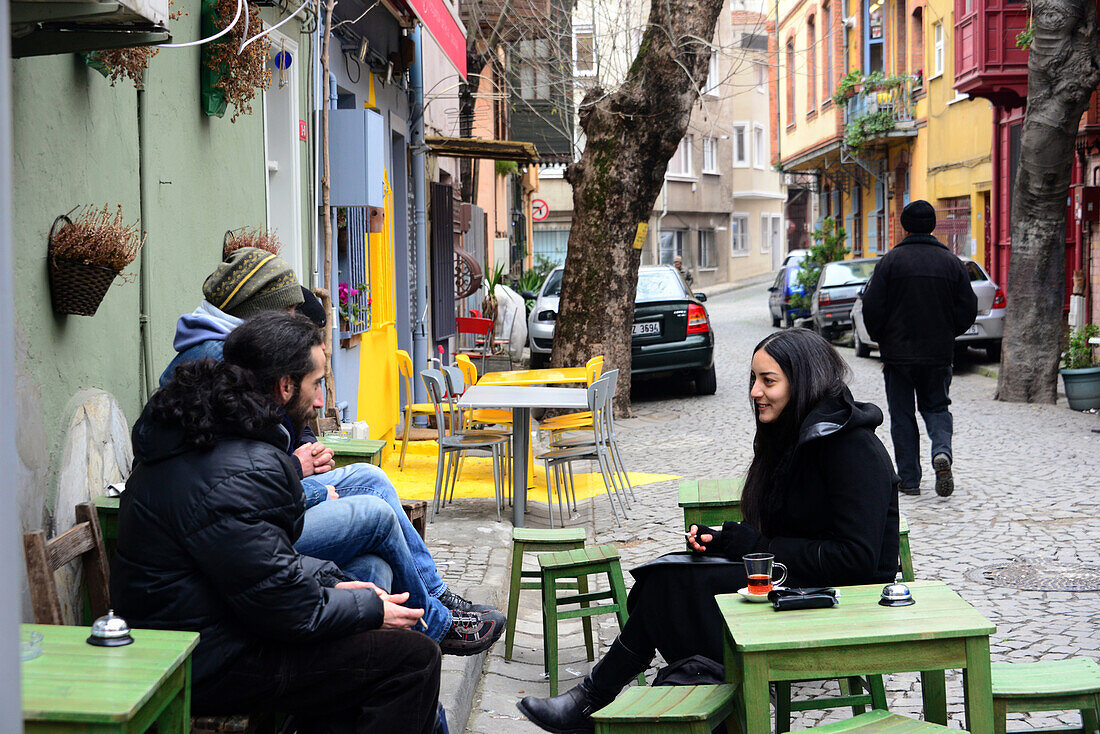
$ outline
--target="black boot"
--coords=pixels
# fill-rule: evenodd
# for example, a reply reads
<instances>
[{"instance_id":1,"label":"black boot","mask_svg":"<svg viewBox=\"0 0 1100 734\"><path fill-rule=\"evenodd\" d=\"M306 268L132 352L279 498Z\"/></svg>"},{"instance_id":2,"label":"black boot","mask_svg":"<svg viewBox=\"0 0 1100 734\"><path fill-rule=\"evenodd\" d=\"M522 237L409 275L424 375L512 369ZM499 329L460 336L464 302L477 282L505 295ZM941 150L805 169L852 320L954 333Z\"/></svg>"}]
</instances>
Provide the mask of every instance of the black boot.
<instances>
[{"instance_id":1,"label":"black boot","mask_svg":"<svg viewBox=\"0 0 1100 734\"><path fill-rule=\"evenodd\" d=\"M632 651L616 638L606 656L594 665L589 675L584 678L580 684L563 694L548 698L525 697L517 705L518 709L532 722L541 728L554 734L589 734L595 730L590 715L612 702L624 686L647 668L652 659L652 652L647 658Z\"/></svg>"}]
</instances>

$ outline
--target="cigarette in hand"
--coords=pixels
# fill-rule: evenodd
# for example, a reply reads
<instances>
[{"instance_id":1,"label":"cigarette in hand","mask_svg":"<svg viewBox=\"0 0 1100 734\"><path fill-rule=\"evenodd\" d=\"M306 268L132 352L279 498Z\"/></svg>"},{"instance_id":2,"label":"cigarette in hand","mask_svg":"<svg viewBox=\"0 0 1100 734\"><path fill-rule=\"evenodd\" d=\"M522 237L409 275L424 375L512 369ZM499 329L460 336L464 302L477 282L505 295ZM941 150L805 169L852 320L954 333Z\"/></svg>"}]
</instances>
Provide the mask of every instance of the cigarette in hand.
<instances>
[{"instance_id":1,"label":"cigarette in hand","mask_svg":"<svg viewBox=\"0 0 1100 734\"><path fill-rule=\"evenodd\" d=\"M420 624L424 629L426 632L428 629L428 627L423 618L421 618L418 620Z\"/></svg>"}]
</instances>

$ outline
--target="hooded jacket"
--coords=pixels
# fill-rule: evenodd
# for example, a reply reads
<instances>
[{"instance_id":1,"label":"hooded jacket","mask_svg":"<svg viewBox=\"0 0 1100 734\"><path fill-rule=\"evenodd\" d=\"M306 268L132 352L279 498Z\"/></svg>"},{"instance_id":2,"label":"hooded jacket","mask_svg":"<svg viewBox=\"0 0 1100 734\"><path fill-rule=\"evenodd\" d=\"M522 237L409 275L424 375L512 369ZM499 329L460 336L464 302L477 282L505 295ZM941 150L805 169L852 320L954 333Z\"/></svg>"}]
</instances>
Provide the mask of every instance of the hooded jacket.
<instances>
[{"instance_id":1,"label":"hooded jacket","mask_svg":"<svg viewBox=\"0 0 1100 734\"><path fill-rule=\"evenodd\" d=\"M229 333L243 322L243 320L222 311L205 300L192 313L182 315L178 320L173 346L177 354L162 373L159 383L162 387L169 381L176 368L180 364L205 358L211 358L221 362L224 342Z\"/></svg>"},{"instance_id":2,"label":"hooded jacket","mask_svg":"<svg viewBox=\"0 0 1100 734\"><path fill-rule=\"evenodd\" d=\"M384 605L370 589L334 589L336 583L347 579L334 564L300 555L292 548L302 529L303 494L296 470L286 452L291 437L281 425L270 426L254 436L241 429L231 429L211 448L197 449L185 444L182 429L153 421L146 410L133 429L135 467L120 502L118 547L111 566L110 591L114 607L133 627L198 631L202 635L192 661L195 684L213 679L247 649L338 638L382 625Z\"/></svg>"},{"instance_id":3,"label":"hooded jacket","mask_svg":"<svg viewBox=\"0 0 1100 734\"><path fill-rule=\"evenodd\" d=\"M977 299L965 267L958 257L930 234L909 234L878 262L862 298L864 322L869 335L879 346L883 363L950 365L953 358L955 337L963 333L974 323L977 313Z\"/></svg>"},{"instance_id":4,"label":"hooded jacket","mask_svg":"<svg viewBox=\"0 0 1100 734\"><path fill-rule=\"evenodd\" d=\"M798 587L850 585L893 582L897 573L899 544L898 530L899 518L897 488L899 481L888 453L874 432L884 419L878 406L855 401L846 387L840 395L822 400L803 422L790 462L790 470L778 479L774 490L782 497L775 512L762 520L762 530L745 523L725 523L714 550L738 562L748 552L770 552L789 569L787 585Z\"/></svg>"}]
</instances>

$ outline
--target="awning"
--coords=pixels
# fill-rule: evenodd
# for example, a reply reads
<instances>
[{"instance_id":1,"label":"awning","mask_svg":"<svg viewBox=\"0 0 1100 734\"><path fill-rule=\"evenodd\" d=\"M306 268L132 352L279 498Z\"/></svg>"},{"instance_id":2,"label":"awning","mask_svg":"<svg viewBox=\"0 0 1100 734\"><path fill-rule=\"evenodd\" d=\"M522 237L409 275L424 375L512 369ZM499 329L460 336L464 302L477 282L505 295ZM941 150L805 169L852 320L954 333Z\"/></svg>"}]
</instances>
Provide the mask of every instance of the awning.
<instances>
[{"instance_id":1,"label":"awning","mask_svg":"<svg viewBox=\"0 0 1100 734\"><path fill-rule=\"evenodd\" d=\"M442 51L452 63L463 80L467 80L466 30L449 8L445 0L396 0L395 5L408 7L420 21Z\"/></svg>"},{"instance_id":2,"label":"awning","mask_svg":"<svg viewBox=\"0 0 1100 734\"><path fill-rule=\"evenodd\" d=\"M517 141L434 136L426 136L425 141L432 152L439 156L461 158L503 160L534 164L538 161L538 153L534 143Z\"/></svg>"}]
</instances>

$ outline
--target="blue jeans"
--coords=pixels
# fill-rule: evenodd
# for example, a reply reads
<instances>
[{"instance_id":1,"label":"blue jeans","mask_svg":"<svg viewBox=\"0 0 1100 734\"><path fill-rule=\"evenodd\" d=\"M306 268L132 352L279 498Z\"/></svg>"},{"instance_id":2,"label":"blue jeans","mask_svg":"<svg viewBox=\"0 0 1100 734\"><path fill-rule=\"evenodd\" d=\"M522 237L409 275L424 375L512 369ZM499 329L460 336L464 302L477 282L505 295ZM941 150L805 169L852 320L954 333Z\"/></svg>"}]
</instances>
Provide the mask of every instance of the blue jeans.
<instances>
[{"instance_id":1,"label":"blue jeans","mask_svg":"<svg viewBox=\"0 0 1100 734\"><path fill-rule=\"evenodd\" d=\"M949 411L949 389L952 377L951 365L910 365L884 364L883 369L895 459L902 486L914 488L920 486L921 468L919 456L919 435L914 408L914 395L930 439L932 457L942 453L952 458L953 417Z\"/></svg>"},{"instance_id":2,"label":"blue jeans","mask_svg":"<svg viewBox=\"0 0 1100 734\"><path fill-rule=\"evenodd\" d=\"M296 550L305 555L332 561L348 574L361 581L369 581L397 593L409 592L406 606L425 609L426 634L438 642L452 626L451 611L430 594L422 582L405 539L398 516L405 518L403 510L395 511L385 500L371 495L353 495L345 498L324 501L306 510L302 533L295 545ZM392 574L392 584L384 586L380 581L389 580L380 575L379 560L387 564ZM414 629L425 631L419 625Z\"/></svg>"},{"instance_id":3,"label":"blue jeans","mask_svg":"<svg viewBox=\"0 0 1100 734\"><path fill-rule=\"evenodd\" d=\"M439 574L433 558L420 535L409 520L401 506L400 498L385 472L381 468L365 463L356 463L304 479L302 483L306 498L307 508L325 499L327 495L324 485L333 485L341 498L359 495L372 495L385 501L394 511L397 517L414 566L430 597L438 597L448 588Z\"/></svg>"}]
</instances>

